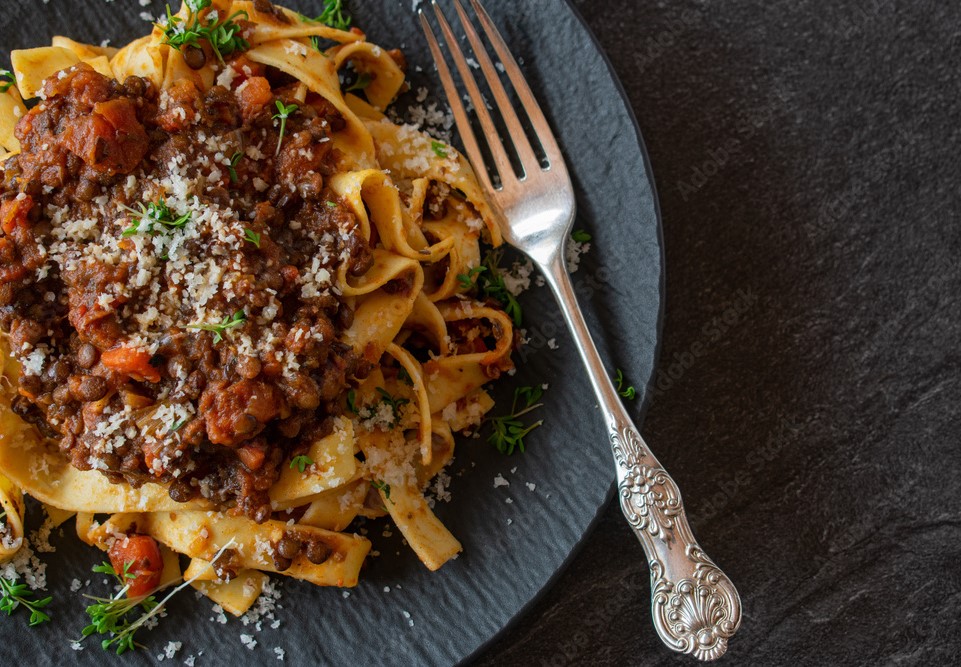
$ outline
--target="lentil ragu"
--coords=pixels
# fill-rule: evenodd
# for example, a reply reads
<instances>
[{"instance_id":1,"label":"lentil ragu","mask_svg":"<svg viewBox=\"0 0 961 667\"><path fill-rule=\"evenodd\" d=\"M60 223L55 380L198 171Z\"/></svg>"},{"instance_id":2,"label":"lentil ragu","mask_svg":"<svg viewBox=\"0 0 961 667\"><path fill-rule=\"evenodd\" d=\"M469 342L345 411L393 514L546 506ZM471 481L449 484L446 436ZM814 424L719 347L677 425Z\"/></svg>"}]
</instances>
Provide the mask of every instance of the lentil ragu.
<instances>
[{"instance_id":1,"label":"lentil ragu","mask_svg":"<svg viewBox=\"0 0 961 667\"><path fill-rule=\"evenodd\" d=\"M55 440L78 470L97 469L115 482L163 484L176 502L202 496L262 522L271 516L267 493L285 460L330 431L332 418L343 410L338 398L351 380L365 377L372 367L338 339L352 321L352 310L333 288L333 278L344 263L352 275L363 275L373 259L352 212L326 187L325 178L335 172L338 155L328 138L345 123L331 104L310 93L289 118L279 153L275 100L294 103L294 86L239 55L226 65L234 90L216 84L205 95L185 80L159 94L148 81L132 76L121 85L81 63L46 81L43 98L16 127L23 152L5 161L0 196L0 323L22 368L14 410ZM148 203L166 206L178 216L193 212L180 228L141 224ZM217 336L217 324L239 311L242 318ZM279 553L284 558L297 545L285 544ZM400 280L392 289L409 290Z\"/></svg>"}]
</instances>

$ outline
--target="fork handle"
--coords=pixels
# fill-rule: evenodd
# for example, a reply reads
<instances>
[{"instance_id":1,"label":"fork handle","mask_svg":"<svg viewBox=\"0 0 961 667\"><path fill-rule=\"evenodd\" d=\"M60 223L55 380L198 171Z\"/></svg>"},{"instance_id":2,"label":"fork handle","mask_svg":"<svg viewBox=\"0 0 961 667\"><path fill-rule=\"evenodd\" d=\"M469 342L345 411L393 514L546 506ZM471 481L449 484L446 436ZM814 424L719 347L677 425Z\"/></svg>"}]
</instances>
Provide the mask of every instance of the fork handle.
<instances>
[{"instance_id":1,"label":"fork handle","mask_svg":"<svg viewBox=\"0 0 961 667\"><path fill-rule=\"evenodd\" d=\"M598 353L575 297L563 256L555 255L541 269L553 291L586 367L608 429L608 435L616 467L620 506L630 526L642 545L649 562L652 590L652 617L657 634L669 648L705 661L717 659L726 652L728 640L738 629L741 619L741 600L730 579L714 564L694 539L676 483L650 451L623 406Z\"/></svg>"}]
</instances>

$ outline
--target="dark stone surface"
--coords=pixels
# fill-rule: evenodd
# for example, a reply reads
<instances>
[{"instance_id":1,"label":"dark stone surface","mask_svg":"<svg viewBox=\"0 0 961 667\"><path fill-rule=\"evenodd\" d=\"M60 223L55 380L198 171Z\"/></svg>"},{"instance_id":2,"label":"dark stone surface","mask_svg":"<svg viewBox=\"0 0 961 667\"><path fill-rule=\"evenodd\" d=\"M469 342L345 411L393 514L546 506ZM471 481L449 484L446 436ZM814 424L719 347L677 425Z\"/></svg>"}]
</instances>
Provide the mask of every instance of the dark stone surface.
<instances>
[{"instance_id":1,"label":"dark stone surface","mask_svg":"<svg viewBox=\"0 0 961 667\"><path fill-rule=\"evenodd\" d=\"M745 620L724 661L733 664L957 664L961 659L961 541L959 322L961 312L959 148L959 59L961 52L961 7L948 3L875 0L859 3L814 2L578 0L577 4L609 55L629 94L647 143L662 205L667 264L667 303L660 371L674 374L655 395L642 431L682 487L699 541L736 582L744 600ZM662 649L650 623L648 577L640 547L613 506L567 573L525 619L478 661L478 665L693 664ZM719 336L711 327L743 293L752 304ZM695 349L702 353L685 368L677 362Z\"/></svg>"}]
</instances>

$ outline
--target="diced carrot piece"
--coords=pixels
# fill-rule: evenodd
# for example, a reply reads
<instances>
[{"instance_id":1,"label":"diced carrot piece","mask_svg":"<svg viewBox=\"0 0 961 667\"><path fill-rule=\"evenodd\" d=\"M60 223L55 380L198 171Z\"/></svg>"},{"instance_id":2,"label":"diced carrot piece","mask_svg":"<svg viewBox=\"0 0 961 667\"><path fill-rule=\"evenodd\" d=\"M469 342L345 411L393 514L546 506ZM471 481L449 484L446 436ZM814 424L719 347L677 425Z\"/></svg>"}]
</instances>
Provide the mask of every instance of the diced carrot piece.
<instances>
[{"instance_id":1,"label":"diced carrot piece","mask_svg":"<svg viewBox=\"0 0 961 667\"><path fill-rule=\"evenodd\" d=\"M240 447L236 451L238 457L245 466L252 471L259 470L263 465L265 457L265 452L262 448L250 445L245 445Z\"/></svg>"},{"instance_id":2,"label":"diced carrot piece","mask_svg":"<svg viewBox=\"0 0 961 667\"><path fill-rule=\"evenodd\" d=\"M125 346L119 346L103 352L101 356L101 362L110 369L138 380L144 380L155 383L160 381L161 377L159 370L150 364L151 356L148 352Z\"/></svg>"}]
</instances>

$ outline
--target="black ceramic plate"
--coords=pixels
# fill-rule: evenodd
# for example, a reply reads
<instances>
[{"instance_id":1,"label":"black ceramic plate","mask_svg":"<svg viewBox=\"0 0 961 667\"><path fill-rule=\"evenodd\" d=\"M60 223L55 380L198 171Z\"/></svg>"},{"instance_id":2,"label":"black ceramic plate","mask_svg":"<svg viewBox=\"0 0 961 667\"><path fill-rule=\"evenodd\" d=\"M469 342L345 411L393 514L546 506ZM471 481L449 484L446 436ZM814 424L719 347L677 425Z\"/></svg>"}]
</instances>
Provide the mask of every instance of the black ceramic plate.
<instances>
[{"instance_id":1,"label":"black ceramic plate","mask_svg":"<svg viewBox=\"0 0 961 667\"><path fill-rule=\"evenodd\" d=\"M499 409L506 409L514 386L547 383L545 425L530 436L527 453L507 458L482 440L460 440L452 468L451 502L438 504L437 514L465 546L463 555L430 574L395 536L383 538L385 523L366 526L380 556L370 559L361 584L346 597L337 589L323 589L282 577L276 630L267 619L259 631L232 618L224 625L212 619L211 603L185 590L169 605L169 613L156 629L137 635L148 649L118 659L90 639L78 654L68 646L85 624L84 599L69 590L72 580L92 581L83 592L102 595L110 589L89 570L103 556L78 542L71 528L52 538L57 553L40 555L46 564L53 622L28 630L22 613L0 620L0 641L7 656L19 655L32 664L129 664L156 659L170 640L183 642L174 659L178 664L193 654L199 666L272 662L278 646L294 664L449 665L469 659L525 610L559 573L610 497L614 472L605 433L584 372L546 287L533 287L521 297L529 345L516 354L519 372L498 384ZM577 192L579 226L593 235L593 246L572 278L603 356L640 388L649 380L656 355L662 294L662 256L656 199L641 139L621 90L604 57L574 10L561 0L526 2L488 0L489 10L518 58L563 147ZM141 7L139 0L4 0L0 20L0 59L8 64L9 50L49 44L51 36L62 33L81 41L123 43L149 30L141 13L160 14L163 2ZM410 0L347 0L349 9L373 42L406 51L413 86L435 91L425 103L440 100L441 92ZM313 16L320 12L321 0L292 0L286 4ZM252 650L242 645L241 634L250 634L257 643ZM413 101L414 91L397 104L402 109ZM511 485L493 487L499 474ZM628 407L638 412L640 399Z\"/></svg>"}]
</instances>

